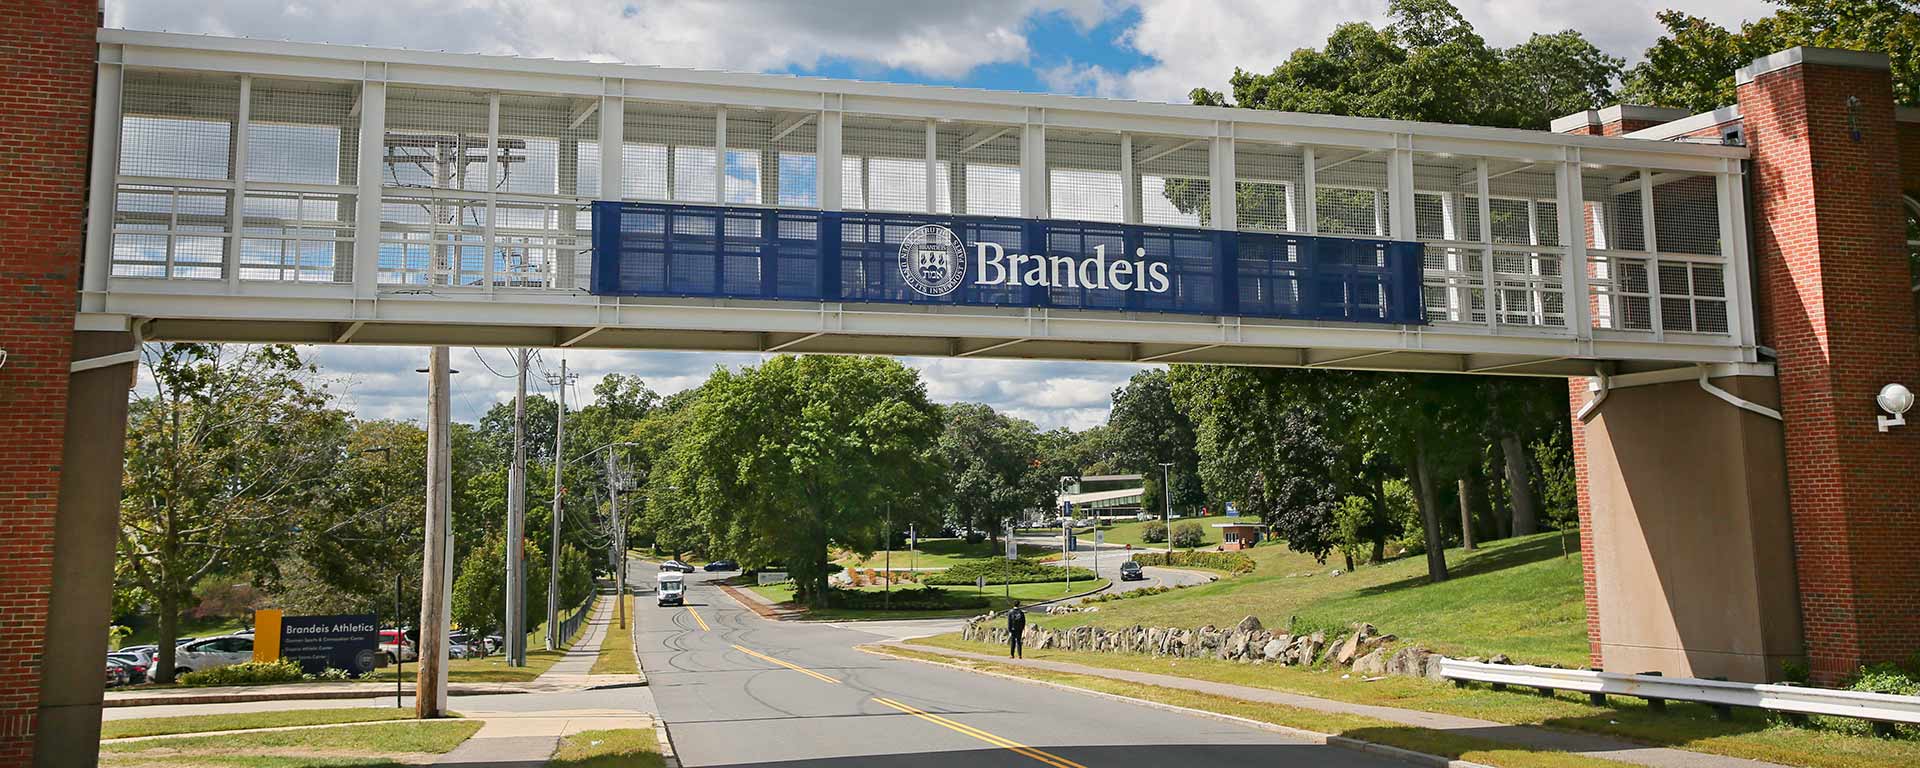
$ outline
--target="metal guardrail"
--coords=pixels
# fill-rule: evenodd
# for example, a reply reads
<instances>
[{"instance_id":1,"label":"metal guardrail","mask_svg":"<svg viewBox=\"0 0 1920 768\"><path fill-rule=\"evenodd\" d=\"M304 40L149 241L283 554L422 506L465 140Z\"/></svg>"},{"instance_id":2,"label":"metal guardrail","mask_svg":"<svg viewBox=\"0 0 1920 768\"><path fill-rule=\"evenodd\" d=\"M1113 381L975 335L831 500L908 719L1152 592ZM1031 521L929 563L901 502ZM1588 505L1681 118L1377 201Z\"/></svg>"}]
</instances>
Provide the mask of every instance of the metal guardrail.
<instances>
[{"instance_id":1,"label":"metal guardrail","mask_svg":"<svg viewBox=\"0 0 1920 768\"><path fill-rule=\"evenodd\" d=\"M1507 665L1442 659L1441 676L1457 682L1468 681L1541 689L1583 692L1598 697L1609 695L1633 696L1654 701L1689 701L1720 707L1749 707L1796 715L1816 715L1854 718L1883 723L1920 724L1920 697L1782 685L1749 683L1516 665Z\"/></svg>"}]
</instances>

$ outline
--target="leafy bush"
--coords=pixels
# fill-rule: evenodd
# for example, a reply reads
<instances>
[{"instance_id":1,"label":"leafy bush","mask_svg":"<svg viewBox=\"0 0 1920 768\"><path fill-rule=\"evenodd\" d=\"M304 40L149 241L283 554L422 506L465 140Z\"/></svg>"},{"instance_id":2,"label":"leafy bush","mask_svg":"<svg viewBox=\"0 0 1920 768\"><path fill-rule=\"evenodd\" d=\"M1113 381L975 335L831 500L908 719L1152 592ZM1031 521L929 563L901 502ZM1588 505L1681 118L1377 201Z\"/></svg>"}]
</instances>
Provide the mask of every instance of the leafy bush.
<instances>
[{"instance_id":1,"label":"leafy bush","mask_svg":"<svg viewBox=\"0 0 1920 768\"><path fill-rule=\"evenodd\" d=\"M1187 521L1175 526L1172 534L1173 546L1181 548L1194 548L1200 546L1204 541L1204 531L1198 522Z\"/></svg>"},{"instance_id":2,"label":"leafy bush","mask_svg":"<svg viewBox=\"0 0 1920 768\"><path fill-rule=\"evenodd\" d=\"M1167 553L1135 553L1133 559L1143 565L1168 566L1172 567L1191 566L1223 571L1233 575L1240 575L1253 572L1257 564L1251 557L1239 552L1192 551L1193 552L1173 552L1170 562Z\"/></svg>"},{"instance_id":3,"label":"leafy bush","mask_svg":"<svg viewBox=\"0 0 1920 768\"><path fill-rule=\"evenodd\" d=\"M1853 691L1890 694L1906 696L1920 696L1920 681L1893 663L1881 663L1861 668L1847 689Z\"/></svg>"},{"instance_id":4,"label":"leafy bush","mask_svg":"<svg viewBox=\"0 0 1920 768\"><path fill-rule=\"evenodd\" d=\"M1167 528L1163 522L1152 521L1142 527L1142 541L1149 543L1164 543L1167 538Z\"/></svg>"},{"instance_id":5,"label":"leafy bush","mask_svg":"<svg viewBox=\"0 0 1920 768\"><path fill-rule=\"evenodd\" d=\"M890 594L881 591L828 589L826 602L830 607L861 610L917 610L984 609L990 606L989 598L930 587L894 589Z\"/></svg>"},{"instance_id":6,"label":"leafy bush","mask_svg":"<svg viewBox=\"0 0 1920 768\"><path fill-rule=\"evenodd\" d=\"M923 583L933 585L974 585L978 577L985 576L988 584L1017 584L1047 582L1064 580L1066 576L1061 567L1041 563L1031 559L1023 558L1010 561L998 558L962 562L944 571L931 573L922 579ZM1090 569L1074 567L1070 569L1075 580L1091 580L1096 577Z\"/></svg>"},{"instance_id":7,"label":"leafy bush","mask_svg":"<svg viewBox=\"0 0 1920 768\"><path fill-rule=\"evenodd\" d=\"M1173 586L1155 586L1122 592L1107 592L1097 595L1083 598L1080 603L1087 604L1102 603L1120 600L1161 594L1178 589L1184 589L1191 585L1182 584Z\"/></svg>"},{"instance_id":8,"label":"leafy bush","mask_svg":"<svg viewBox=\"0 0 1920 768\"><path fill-rule=\"evenodd\" d=\"M182 686L214 686L245 685L296 682L304 679L302 668L297 662L282 659L274 662L249 662L189 673L181 676L178 681Z\"/></svg>"}]
</instances>

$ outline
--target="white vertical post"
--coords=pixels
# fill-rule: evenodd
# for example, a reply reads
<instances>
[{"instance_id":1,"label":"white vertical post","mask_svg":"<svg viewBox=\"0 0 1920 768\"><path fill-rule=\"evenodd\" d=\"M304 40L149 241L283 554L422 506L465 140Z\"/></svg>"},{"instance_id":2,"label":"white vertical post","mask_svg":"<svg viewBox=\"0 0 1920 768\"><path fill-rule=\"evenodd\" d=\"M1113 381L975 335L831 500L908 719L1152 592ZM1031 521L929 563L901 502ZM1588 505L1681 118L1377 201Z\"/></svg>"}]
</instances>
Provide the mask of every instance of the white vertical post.
<instances>
[{"instance_id":1,"label":"white vertical post","mask_svg":"<svg viewBox=\"0 0 1920 768\"><path fill-rule=\"evenodd\" d=\"M1303 173L1300 193L1301 205L1301 212L1304 216L1304 225L1296 230L1310 234L1317 234L1317 183L1316 152L1313 146L1302 146L1302 165Z\"/></svg>"},{"instance_id":2,"label":"white vertical post","mask_svg":"<svg viewBox=\"0 0 1920 768\"><path fill-rule=\"evenodd\" d=\"M232 182L228 211L229 217L227 250L224 256L224 274L230 292L237 293L240 280L241 253L243 240L246 175L252 77L244 75L240 78L236 116L232 132L229 175ZM296 282L298 256L296 252Z\"/></svg>"},{"instance_id":3,"label":"white vertical post","mask_svg":"<svg viewBox=\"0 0 1920 768\"><path fill-rule=\"evenodd\" d=\"M1406 240L1415 239L1413 220L1413 175L1412 152L1405 148L1411 146L1411 137L1407 135L1395 135L1396 148L1391 152L1388 179L1390 209L1388 213L1388 236L1395 239Z\"/></svg>"},{"instance_id":4,"label":"white vertical post","mask_svg":"<svg viewBox=\"0 0 1920 768\"><path fill-rule=\"evenodd\" d=\"M1559 231L1566 254L1562 274L1564 292L1563 301L1568 329L1576 339L1591 339L1593 324L1593 307L1588 280L1589 271L1586 228L1587 224L1579 149L1567 148L1565 160L1556 167L1558 194Z\"/></svg>"},{"instance_id":5,"label":"white vertical post","mask_svg":"<svg viewBox=\"0 0 1920 768\"><path fill-rule=\"evenodd\" d=\"M90 163L90 193L80 307L82 311L104 311L105 293L109 289L112 270L116 183L120 150L121 113L124 72L120 63L121 49L116 46L101 46L99 66L96 77L94 125Z\"/></svg>"},{"instance_id":6,"label":"white vertical post","mask_svg":"<svg viewBox=\"0 0 1920 768\"><path fill-rule=\"evenodd\" d=\"M1656 341L1664 340L1664 324L1661 303L1662 293L1660 281L1656 225L1653 202L1653 187L1650 169L1641 168L1639 172L1640 205L1643 230L1643 246L1647 256L1646 269L1649 297L1649 314L1651 329Z\"/></svg>"},{"instance_id":7,"label":"white vertical post","mask_svg":"<svg viewBox=\"0 0 1920 768\"><path fill-rule=\"evenodd\" d=\"M1482 157L1475 164L1477 201L1477 213L1479 221L1479 231L1477 238L1481 245L1481 254L1483 289L1483 306L1486 313L1486 323L1489 329L1497 328L1500 298L1496 293L1491 227L1490 194L1487 162Z\"/></svg>"},{"instance_id":8,"label":"white vertical post","mask_svg":"<svg viewBox=\"0 0 1920 768\"><path fill-rule=\"evenodd\" d=\"M486 291L493 291L497 281L495 262L496 257L501 251L496 242L497 185L500 181L499 144L500 98L498 92L488 95L488 114L486 156L487 167L485 177L486 186L482 244L483 248L483 280ZM510 265L506 265L509 271L503 281L510 284L516 280ZM459 257L456 251L454 268L457 274ZM464 165L465 157L456 160Z\"/></svg>"},{"instance_id":9,"label":"white vertical post","mask_svg":"<svg viewBox=\"0 0 1920 768\"><path fill-rule=\"evenodd\" d=\"M1021 176L1022 180L1022 215L1027 218L1045 218L1050 216L1046 153L1045 111L1037 108L1028 110L1026 123L1022 128Z\"/></svg>"},{"instance_id":10,"label":"white vertical post","mask_svg":"<svg viewBox=\"0 0 1920 768\"><path fill-rule=\"evenodd\" d=\"M727 109L723 107L716 110L715 129L715 158L714 181L716 189L714 204L724 205L728 202L726 186L727 176Z\"/></svg>"},{"instance_id":11,"label":"white vertical post","mask_svg":"<svg viewBox=\"0 0 1920 768\"><path fill-rule=\"evenodd\" d=\"M602 95L599 113L599 136L600 182L597 194L599 200L621 200L623 195L624 151L624 99L617 95Z\"/></svg>"},{"instance_id":12,"label":"white vertical post","mask_svg":"<svg viewBox=\"0 0 1920 768\"><path fill-rule=\"evenodd\" d=\"M1232 123L1222 122L1217 124L1216 135L1210 142L1210 198L1211 220L1208 225L1217 230L1233 230L1237 228L1236 172Z\"/></svg>"},{"instance_id":13,"label":"white vertical post","mask_svg":"<svg viewBox=\"0 0 1920 768\"><path fill-rule=\"evenodd\" d=\"M924 185L926 201L926 213L938 213L937 197L938 185L936 180L937 162L937 123L932 119L926 119L924 126Z\"/></svg>"},{"instance_id":14,"label":"white vertical post","mask_svg":"<svg viewBox=\"0 0 1920 768\"><path fill-rule=\"evenodd\" d=\"M516 390L514 402L513 449L508 481L508 515L506 533L505 648L507 666L525 666L525 609L524 530L526 493L525 406L529 350L524 347L513 350L516 369Z\"/></svg>"},{"instance_id":15,"label":"white vertical post","mask_svg":"<svg viewBox=\"0 0 1920 768\"><path fill-rule=\"evenodd\" d=\"M843 170L843 113L839 110L840 102L836 95L825 95L823 99L823 108L819 114L816 142L816 188L819 208L825 211L840 211L844 209Z\"/></svg>"},{"instance_id":16,"label":"white vertical post","mask_svg":"<svg viewBox=\"0 0 1920 768\"><path fill-rule=\"evenodd\" d=\"M1135 155L1132 134L1122 132L1120 136L1120 171L1123 188L1122 201L1123 222L1131 224L1141 223L1143 202L1138 170L1135 164Z\"/></svg>"},{"instance_id":17,"label":"white vertical post","mask_svg":"<svg viewBox=\"0 0 1920 768\"><path fill-rule=\"evenodd\" d=\"M384 69L378 72L379 79L374 79L376 72L370 69L366 80L362 81L360 94L359 173L356 206L353 279L355 298L371 300L377 296L382 210L381 198L385 160L385 127L386 85L383 81Z\"/></svg>"},{"instance_id":18,"label":"white vertical post","mask_svg":"<svg viewBox=\"0 0 1920 768\"><path fill-rule=\"evenodd\" d=\"M1726 293L1728 335L1743 347L1756 344L1751 305L1751 275L1748 268L1744 213L1745 200L1739 160L1727 160L1727 170L1717 175L1720 240L1722 244L1721 252L1725 262L1726 277L1723 281L1723 289Z\"/></svg>"}]
</instances>

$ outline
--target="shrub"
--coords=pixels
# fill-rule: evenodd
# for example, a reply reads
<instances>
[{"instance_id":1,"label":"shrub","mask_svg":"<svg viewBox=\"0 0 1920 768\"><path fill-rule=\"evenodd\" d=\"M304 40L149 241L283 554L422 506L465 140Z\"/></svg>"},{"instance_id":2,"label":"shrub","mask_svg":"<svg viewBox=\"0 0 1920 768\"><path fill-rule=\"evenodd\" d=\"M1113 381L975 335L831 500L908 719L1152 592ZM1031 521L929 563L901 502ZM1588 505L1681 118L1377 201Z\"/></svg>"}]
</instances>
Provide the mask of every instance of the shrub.
<instances>
[{"instance_id":1,"label":"shrub","mask_svg":"<svg viewBox=\"0 0 1920 768\"><path fill-rule=\"evenodd\" d=\"M860 610L917 610L984 609L990 606L989 598L930 587L892 590L890 596L887 592L866 590L828 589L826 602L830 607Z\"/></svg>"},{"instance_id":2,"label":"shrub","mask_svg":"<svg viewBox=\"0 0 1920 768\"><path fill-rule=\"evenodd\" d=\"M346 681L354 679L355 675L351 671L329 667L318 674L304 675L304 679L315 681Z\"/></svg>"},{"instance_id":3,"label":"shrub","mask_svg":"<svg viewBox=\"0 0 1920 768\"><path fill-rule=\"evenodd\" d=\"M283 659L273 662L249 662L189 673L180 677L178 683L187 686L214 686L268 684L300 681L304 679L302 668L297 662Z\"/></svg>"},{"instance_id":4,"label":"shrub","mask_svg":"<svg viewBox=\"0 0 1920 768\"><path fill-rule=\"evenodd\" d=\"M1920 681L1893 663L1881 663L1861 668L1847 689L1853 691L1890 694L1906 696L1920 696Z\"/></svg>"},{"instance_id":5,"label":"shrub","mask_svg":"<svg viewBox=\"0 0 1920 768\"><path fill-rule=\"evenodd\" d=\"M931 573L921 580L924 584L967 586L975 585L977 577L985 576L988 584L1022 584L1065 580L1066 576L1061 567L1043 564L1031 559L1023 558L1010 561L999 558L964 561L944 571ZM1070 569L1075 580L1091 580L1096 577L1090 569L1074 567Z\"/></svg>"},{"instance_id":6,"label":"shrub","mask_svg":"<svg viewBox=\"0 0 1920 768\"><path fill-rule=\"evenodd\" d=\"M1196 552L1174 552L1170 562L1167 553L1136 553L1133 559L1143 565L1169 566L1174 567L1189 566L1224 571L1235 576L1253 572L1257 564L1251 557L1239 552L1194 551Z\"/></svg>"},{"instance_id":7,"label":"shrub","mask_svg":"<svg viewBox=\"0 0 1920 768\"><path fill-rule=\"evenodd\" d=\"M1142 527L1142 541L1149 543L1164 543L1167 539L1167 527L1163 522L1152 521Z\"/></svg>"},{"instance_id":8,"label":"shrub","mask_svg":"<svg viewBox=\"0 0 1920 768\"><path fill-rule=\"evenodd\" d=\"M1204 532L1199 523L1190 521L1175 525L1172 534L1173 546L1181 548L1194 548L1200 546L1204 540Z\"/></svg>"}]
</instances>

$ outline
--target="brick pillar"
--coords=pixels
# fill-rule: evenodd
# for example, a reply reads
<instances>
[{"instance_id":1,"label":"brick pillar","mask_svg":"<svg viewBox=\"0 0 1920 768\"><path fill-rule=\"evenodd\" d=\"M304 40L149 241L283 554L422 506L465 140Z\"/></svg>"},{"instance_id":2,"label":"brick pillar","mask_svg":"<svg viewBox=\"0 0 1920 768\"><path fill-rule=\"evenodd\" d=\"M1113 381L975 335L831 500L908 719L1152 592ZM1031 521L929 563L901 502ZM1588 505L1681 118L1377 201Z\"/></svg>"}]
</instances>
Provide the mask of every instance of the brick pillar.
<instances>
[{"instance_id":1,"label":"brick pillar","mask_svg":"<svg viewBox=\"0 0 1920 768\"><path fill-rule=\"evenodd\" d=\"M1588 379L1578 377L1569 379L1569 409L1572 455L1575 472L1578 531L1582 564L1586 626L1589 649L1589 667L1596 669L1604 669L1601 643L1599 593L1597 587L1596 570L1586 447L1585 422L1577 416L1590 398Z\"/></svg>"},{"instance_id":2,"label":"brick pillar","mask_svg":"<svg viewBox=\"0 0 1920 768\"><path fill-rule=\"evenodd\" d=\"M1776 350L1788 456L1787 475L1802 617L1809 663L1816 680L1831 683L1866 662L1909 659L1920 645L1920 473L1920 428L1911 426L1884 433L1876 431L1874 393L1889 381L1920 387L1920 357L1905 253L1897 135L1888 60L1879 54L1797 47L1756 61L1737 75L1738 98L1752 155L1754 247L1760 291L1761 341Z\"/></svg>"},{"instance_id":3,"label":"brick pillar","mask_svg":"<svg viewBox=\"0 0 1920 768\"><path fill-rule=\"evenodd\" d=\"M76 298L83 249L98 0L20 0L9 3L5 25L0 25L0 168L0 241L8 244L0 250L0 347L8 355L0 371L0 465L5 467L0 494L0 558L7 573L0 581L0 765L25 765L33 759L41 690L41 658L54 563L54 527L58 509Z\"/></svg>"}]
</instances>

